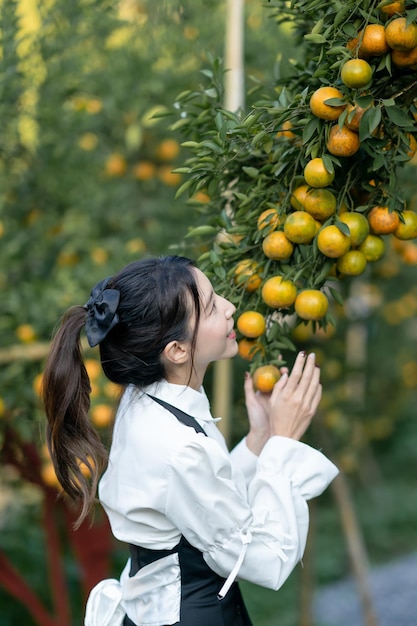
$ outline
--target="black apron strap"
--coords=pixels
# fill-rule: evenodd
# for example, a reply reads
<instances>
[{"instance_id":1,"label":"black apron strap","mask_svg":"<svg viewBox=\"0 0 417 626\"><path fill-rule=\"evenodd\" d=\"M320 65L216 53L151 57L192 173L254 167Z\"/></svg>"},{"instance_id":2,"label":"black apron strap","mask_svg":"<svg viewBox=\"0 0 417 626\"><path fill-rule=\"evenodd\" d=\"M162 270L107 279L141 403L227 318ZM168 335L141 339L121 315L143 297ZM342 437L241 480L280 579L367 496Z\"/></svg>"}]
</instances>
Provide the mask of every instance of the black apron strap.
<instances>
[{"instance_id":1,"label":"black apron strap","mask_svg":"<svg viewBox=\"0 0 417 626\"><path fill-rule=\"evenodd\" d=\"M174 415L176 416L179 421L188 426L193 428L197 433L201 433L207 436L204 430L200 425L195 418L191 416L174 406L160 399L149 394L146 394L152 399Z\"/></svg>"}]
</instances>

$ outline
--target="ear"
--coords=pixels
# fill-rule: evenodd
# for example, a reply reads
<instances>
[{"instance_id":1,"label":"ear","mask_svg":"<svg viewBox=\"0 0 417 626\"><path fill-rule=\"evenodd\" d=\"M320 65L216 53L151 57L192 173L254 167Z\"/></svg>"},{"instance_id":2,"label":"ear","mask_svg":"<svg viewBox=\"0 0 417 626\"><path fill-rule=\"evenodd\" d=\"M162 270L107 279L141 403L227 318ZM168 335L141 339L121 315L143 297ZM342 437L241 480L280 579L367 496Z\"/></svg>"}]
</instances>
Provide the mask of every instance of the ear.
<instances>
[{"instance_id":1,"label":"ear","mask_svg":"<svg viewBox=\"0 0 417 626\"><path fill-rule=\"evenodd\" d=\"M189 344L176 341L171 341L173 342L168 343L163 352L163 357L170 363L174 365L181 365L187 362L189 358Z\"/></svg>"}]
</instances>

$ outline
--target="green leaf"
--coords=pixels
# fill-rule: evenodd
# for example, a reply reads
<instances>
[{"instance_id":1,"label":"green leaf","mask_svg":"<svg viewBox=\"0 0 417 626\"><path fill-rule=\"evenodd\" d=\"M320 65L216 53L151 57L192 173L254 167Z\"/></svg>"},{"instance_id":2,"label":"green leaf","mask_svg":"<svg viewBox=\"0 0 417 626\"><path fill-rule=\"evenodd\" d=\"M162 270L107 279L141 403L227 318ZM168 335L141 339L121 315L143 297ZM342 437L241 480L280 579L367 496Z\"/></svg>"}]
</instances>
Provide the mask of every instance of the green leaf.
<instances>
[{"instance_id":1,"label":"green leaf","mask_svg":"<svg viewBox=\"0 0 417 626\"><path fill-rule=\"evenodd\" d=\"M403 111L400 107L396 106L390 106L385 108L387 115L392 122L398 126L412 130L415 128L411 120L405 111Z\"/></svg>"},{"instance_id":2,"label":"green leaf","mask_svg":"<svg viewBox=\"0 0 417 626\"><path fill-rule=\"evenodd\" d=\"M259 171L257 168L244 166L243 165L242 169L247 175L254 179L258 177L259 175Z\"/></svg>"},{"instance_id":3,"label":"green leaf","mask_svg":"<svg viewBox=\"0 0 417 626\"><path fill-rule=\"evenodd\" d=\"M215 227L208 225L202 225L189 230L185 236L185 238L197 237L198 236L213 235L217 233L217 229Z\"/></svg>"},{"instance_id":4,"label":"green leaf","mask_svg":"<svg viewBox=\"0 0 417 626\"><path fill-rule=\"evenodd\" d=\"M304 35L304 39L312 43L317 44L323 44L327 42L326 38L322 35L314 33L310 33L312 34L308 34Z\"/></svg>"}]
</instances>

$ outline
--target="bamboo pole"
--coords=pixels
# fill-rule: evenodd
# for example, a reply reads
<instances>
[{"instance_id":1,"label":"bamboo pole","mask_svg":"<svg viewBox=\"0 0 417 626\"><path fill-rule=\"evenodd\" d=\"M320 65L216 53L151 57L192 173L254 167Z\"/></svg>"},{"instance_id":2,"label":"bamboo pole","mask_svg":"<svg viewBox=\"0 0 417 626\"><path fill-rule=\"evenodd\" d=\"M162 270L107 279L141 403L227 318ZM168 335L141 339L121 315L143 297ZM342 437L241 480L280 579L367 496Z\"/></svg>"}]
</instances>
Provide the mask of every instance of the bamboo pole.
<instances>
[{"instance_id":1,"label":"bamboo pole","mask_svg":"<svg viewBox=\"0 0 417 626\"><path fill-rule=\"evenodd\" d=\"M227 110L235 112L244 106L244 0L227 0L226 15L225 58L225 98L224 105ZM227 441L230 441L231 425L231 411L233 388L232 365L230 360L217 361L214 367L213 396L213 407L215 415L223 418L219 425L221 430Z\"/></svg>"}]
</instances>

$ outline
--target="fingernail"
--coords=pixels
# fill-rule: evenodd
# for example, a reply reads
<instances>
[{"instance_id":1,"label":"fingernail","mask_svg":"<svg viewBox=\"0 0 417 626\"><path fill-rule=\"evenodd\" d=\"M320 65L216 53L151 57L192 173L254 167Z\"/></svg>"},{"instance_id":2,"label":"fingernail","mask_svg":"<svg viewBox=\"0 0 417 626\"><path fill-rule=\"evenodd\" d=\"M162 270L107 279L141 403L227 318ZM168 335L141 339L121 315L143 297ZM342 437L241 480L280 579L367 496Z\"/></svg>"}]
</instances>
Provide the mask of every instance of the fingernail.
<instances>
[{"instance_id":1,"label":"fingernail","mask_svg":"<svg viewBox=\"0 0 417 626\"><path fill-rule=\"evenodd\" d=\"M315 352L314 354L313 352L309 354L309 358L315 359Z\"/></svg>"},{"instance_id":2,"label":"fingernail","mask_svg":"<svg viewBox=\"0 0 417 626\"><path fill-rule=\"evenodd\" d=\"M244 375L245 380L247 380L250 376L249 372L245 372Z\"/></svg>"},{"instance_id":3,"label":"fingernail","mask_svg":"<svg viewBox=\"0 0 417 626\"><path fill-rule=\"evenodd\" d=\"M300 355L300 356L304 357L306 356L306 352L304 350L299 353Z\"/></svg>"}]
</instances>

